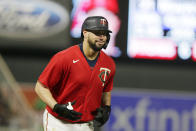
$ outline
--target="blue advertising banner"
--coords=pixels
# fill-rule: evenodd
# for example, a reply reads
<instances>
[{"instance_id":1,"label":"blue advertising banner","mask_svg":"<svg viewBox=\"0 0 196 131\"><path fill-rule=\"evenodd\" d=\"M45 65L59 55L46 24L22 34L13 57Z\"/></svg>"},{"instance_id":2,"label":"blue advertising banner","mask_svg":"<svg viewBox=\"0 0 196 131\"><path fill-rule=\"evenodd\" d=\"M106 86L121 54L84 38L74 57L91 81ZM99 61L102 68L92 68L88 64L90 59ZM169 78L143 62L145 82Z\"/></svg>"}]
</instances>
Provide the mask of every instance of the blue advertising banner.
<instances>
[{"instance_id":1,"label":"blue advertising banner","mask_svg":"<svg viewBox=\"0 0 196 131\"><path fill-rule=\"evenodd\" d=\"M104 131L196 131L196 94L175 93L175 92L171 93L151 92L152 93L147 92L137 91L114 91L112 95L112 110L110 118L104 128Z\"/></svg>"}]
</instances>

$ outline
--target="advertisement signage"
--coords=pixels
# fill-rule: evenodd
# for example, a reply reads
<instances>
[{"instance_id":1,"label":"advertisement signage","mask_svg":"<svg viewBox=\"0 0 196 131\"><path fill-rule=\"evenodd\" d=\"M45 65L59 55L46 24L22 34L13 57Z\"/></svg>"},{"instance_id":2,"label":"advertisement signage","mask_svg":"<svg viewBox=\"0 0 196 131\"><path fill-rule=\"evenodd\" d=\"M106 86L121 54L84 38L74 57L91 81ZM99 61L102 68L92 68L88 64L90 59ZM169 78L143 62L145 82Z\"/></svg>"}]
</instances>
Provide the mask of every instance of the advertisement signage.
<instances>
[{"instance_id":1,"label":"advertisement signage","mask_svg":"<svg viewBox=\"0 0 196 131\"><path fill-rule=\"evenodd\" d=\"M65 29L66 26L68 26L69 16L68 11L62 6L54 2L37 0L32 1L22 0L1 0L0 3L0 36L11 38L18 38L22 39L33 38L37 38L49 36L53 35L60 32Z\"/></svg>"},{"instance_id":2,"label":"advertisement signage","mask_svg":"<svg viewBox=\"0 0 196 131\"><path fill-rule=\"evenodd\" d=\"M196 12L195 4L196 6L196 1L190 0L129 0L128 29L127 55L131 58L136 59L145 59L168 60L172 60L172 61L177 59L184 60L194 59L194 55L192 51L193 45L196 39L195 35L196 23L195 24L196 16L195 14Z\"/></svg>"},{"instance_id":3,"label":"advertisement signage","mask_svg":"<svg viewBox=\"0 0 196 131\"><path fill-rule=\"evenodd\" d=\"M135 91L127 92L119 92L113 92L112 101L112 110L110 118L105 127L105 131L196 131L196 97L192 95L188 94L165 93L157 92L152 93L144 92L133 92Z\"/></svg>"}]
</instances>

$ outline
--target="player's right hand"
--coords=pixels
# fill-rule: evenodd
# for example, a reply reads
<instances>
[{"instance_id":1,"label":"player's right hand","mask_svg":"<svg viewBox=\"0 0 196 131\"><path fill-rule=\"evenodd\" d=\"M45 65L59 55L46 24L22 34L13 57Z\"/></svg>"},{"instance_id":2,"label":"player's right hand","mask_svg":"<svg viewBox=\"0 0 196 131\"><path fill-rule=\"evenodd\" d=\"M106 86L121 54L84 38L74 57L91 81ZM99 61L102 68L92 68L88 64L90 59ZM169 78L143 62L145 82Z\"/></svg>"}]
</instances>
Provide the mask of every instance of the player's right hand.
<instances>
[{"instance_id":1,"label":"player's right hand","mask_svg":"<svg viewBox=\"0 0 196 131\"><path fill-rule=\"evenodd\" d=\"M75 101L70 104L72 105L67 104L69 103L65 104L55 104L54 109L53 107L53 111L57 113L60 117L63 117L70 120L75 121L81 119L82 113L74 111L75 110L70 109L69 105L70 106L71 106L75 104Z\"/></svg>"}]
</instances>

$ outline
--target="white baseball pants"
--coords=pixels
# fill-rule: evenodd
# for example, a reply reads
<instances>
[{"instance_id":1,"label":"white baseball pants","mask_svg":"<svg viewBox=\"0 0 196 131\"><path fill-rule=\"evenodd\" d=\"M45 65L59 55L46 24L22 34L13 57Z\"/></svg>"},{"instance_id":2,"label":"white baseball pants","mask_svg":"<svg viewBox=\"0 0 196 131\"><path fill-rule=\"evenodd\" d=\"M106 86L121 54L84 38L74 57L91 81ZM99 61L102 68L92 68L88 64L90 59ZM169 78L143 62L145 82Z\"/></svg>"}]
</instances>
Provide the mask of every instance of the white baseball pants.
<instances>
[{"instance_id":1,"label":"white baseball pants","mask_svg":"<svg viewBox=\"0 0 196 131\"><path fill-rule=\"evenodd\" d=\"M94 131L93 123L92 122L84 123L69 123L58 119L52 115L46 110L45 109L43 116L43 123L44 131Z\"/></svg>"}]
</instances>

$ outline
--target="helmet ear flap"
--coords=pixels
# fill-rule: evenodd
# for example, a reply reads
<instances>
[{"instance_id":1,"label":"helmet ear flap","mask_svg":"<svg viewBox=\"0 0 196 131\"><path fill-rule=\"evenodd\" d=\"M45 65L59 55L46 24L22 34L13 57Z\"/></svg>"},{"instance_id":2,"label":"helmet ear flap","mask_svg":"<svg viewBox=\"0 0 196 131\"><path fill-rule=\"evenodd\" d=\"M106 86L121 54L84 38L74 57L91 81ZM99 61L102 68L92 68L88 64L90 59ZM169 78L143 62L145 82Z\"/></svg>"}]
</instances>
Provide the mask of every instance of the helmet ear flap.
<instances>
[{"instance_id":1,"label":"helmet ear flap","mask_svg":"<svg viewBox=\"0 0 196 131\"><path fill-rule=\"evenodd\" d=\"M110 35L108 31L107 38L105 45L104 44L103 48L106 49L108 45L110 40Z\"/></svg>"}]
</instances>

